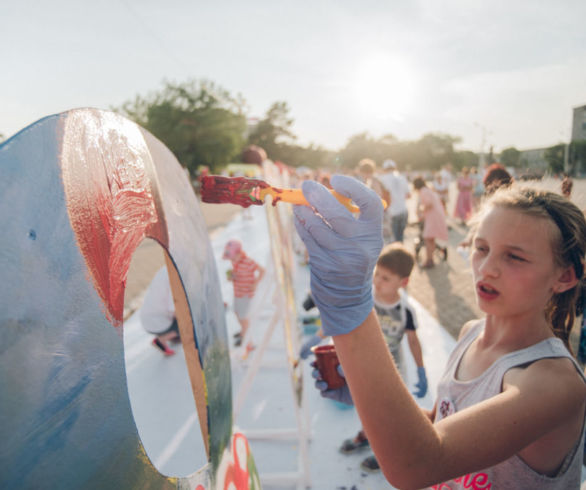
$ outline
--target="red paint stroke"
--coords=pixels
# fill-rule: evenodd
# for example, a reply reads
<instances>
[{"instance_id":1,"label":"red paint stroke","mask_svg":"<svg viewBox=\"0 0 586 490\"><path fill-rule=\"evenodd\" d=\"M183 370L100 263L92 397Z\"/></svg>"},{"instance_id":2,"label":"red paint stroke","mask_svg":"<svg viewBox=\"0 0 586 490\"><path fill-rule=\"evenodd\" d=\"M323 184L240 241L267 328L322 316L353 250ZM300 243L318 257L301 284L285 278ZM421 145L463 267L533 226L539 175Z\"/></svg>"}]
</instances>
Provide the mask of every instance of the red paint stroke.
<instances>
[{"instance_id":1,"label":"red paint stroke","mask_svg":"<svg viewBox=\"0 0 586 490\"><path fill-rule=\"evenodd\" d=\"M160 219L156 204L153 161L140 130L134 123L109 113L89 109L69 112L64 124L61 160L68 214L79 246L93 279L94 285L106 308L106 314L113 326L121 326L123 319L124 291L132 254L147 233L167 247L168 243L165 221Z\"/></svg>"},{"instance_id":2,"label":"red paint stroke","mask_svg":"<svg viewBox=\"0 0 586 490\"><path fill-rule=\"evenodd\" d=\"M271 186L262 180L242 177L226 177L214 175L201 177L201 193L202 201L208 203L229 203L239 205L246 208L252 205L261 205L265 202L260 198L260 189L267 188Z\"/></svg>"},{"instance_id":3,"label":"red paint stroke","mask_svg":"<svg viewBox=\"0 0 586 490\"><path fill-rule=\"evenodd\" d=\"M233 462L228 467L226 471L224 483L224 490L228 490L231 488L235 488L239 490L249 490L249 482L248 459L250 456L250 448L246 438L243 434L237 433L233 436L232 445L232 452ZM239 444L244 444L246 461L240 461L237 445Z\"/></svg>"}]
</instances>

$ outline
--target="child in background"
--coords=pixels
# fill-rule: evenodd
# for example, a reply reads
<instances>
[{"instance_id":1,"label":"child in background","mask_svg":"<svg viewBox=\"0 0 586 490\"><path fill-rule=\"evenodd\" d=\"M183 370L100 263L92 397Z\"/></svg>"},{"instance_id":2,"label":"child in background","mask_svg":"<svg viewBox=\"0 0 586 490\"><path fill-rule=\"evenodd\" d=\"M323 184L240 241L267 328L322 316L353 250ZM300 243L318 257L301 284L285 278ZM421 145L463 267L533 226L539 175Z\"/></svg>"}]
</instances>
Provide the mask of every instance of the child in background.
<instances>
[{"instance_id":1,"label":"child in background","mask_svg":"<svg viewBox=\"0 0 586 490\"><path fill-rule=\"evenodd\" d=\"M570 199L571 197L572 190L573 186L573 182L570 176L566 174L563 179L561 183L561 190L562 194L565 198Z\"/></svg>"},{"instance_id":2,"label":"child in background","mask_svg":"<svg viewBox=\"0 0 586 490\"><path fill-rule=\"evenodd\" d=\"M436 240L448 241L448 230L445 213L439 197L434 191L427 187L426 183L422 177L418 177L414 179L413 185L418 197L417 214L422 224L422 236L424 240L426 260L421 267L427 269L436 266L433 259L436 246Z\"/></svg>"},{"instance_id":3,"label":"child in background","mask_svg":"<svg viewBox=\"0 0 586 490\"><path fill-rule=\"evenodd\" d=\"M320 311L324 333L332 336L344 373L370 443L389 482L398 488L454 488L578 489L580 485L586 404L586 378L569 351L568 339L574 320L578 284L584 280L584 260L586 249L586 221L578 207L555 193L526 188L498 190L484 205L473 240L472 264L477 302L487 317L465 324L438 388L438 396L432 412L420 409L408 393L386 347L367 287L382 243L381 223L382 207L373 192L339 175L331 180L333 188L354 200L361 208L360 218L355 219L341 206L336 206L330 193L313 182L304 184L304 194L313 207L295 206L296 226L310 253L312 294ZM338 287L343 277L344 289Z\"/></svg>"},{"instance_id":4,"label":"child in background","mask_svg":"<svg viewBox=\"0 0 586 490\"><path fill-rule=\"evenodd\" d=\"M492 163L487 169L483 178L484 194L485 199L492 194L498 189L502 187L508 187L512 184L514 179L506 169L505 167L498 163Z\"/></svg>"},{"instance_id":5,"label":"child in background","mask_svg":"<svg viewBox=\"0 0 586 490\"><path fill-rule=\"evenodd\" d=\"M473 198L472 193L475 183L474 179L470 175L470 169L467 167L463 167L460 175L457 180L457 187L458 191L456 203L454 211L454 217L459 218L462 224L465 225L467 221L471 216L473 209Z\"/></svg>"},{"instance_id":6,"label":"child in background","mask_svg":"<svg viewBox=\"0 0 586 490\"><path fill-rule=\"evenodd\" d=\"M228 279L233 282L234 294L234 303L233 308L241 328L240 332L235 334L235 346L240 346L245 335L249 327L249 312L250 304L255 293L258 284L264 275L265 271L263 267L258 264L243 251L242 244L238 239L231 239L226 243L223 255L223 259L231 260L232 264L232 271Z\"/></svg>"},{"instance_id":7,"label":"child in background","mask_svg":"<svg viewBox=\"0 0 586 490\"><path fill-rule=\"evenodd\" d=\"M374 307L386 342L401 376L405 380L405 369L401 346L401 342L406 332L409 347L417 368L418 381L416 385L417 391L413 394L419 398L426 396L428 383L424 366L421 345L416 331L417 323L415 312L409 303L406 295L401 290L407 286L415 261L413 256L405 247L398 243L394 243L387 246L382 250L375 267L373 279L373 287ZM369 447L368 440L362 429L354 438L345 440L339 450L346 455ZM322 341L323 334L319 332L302 347L301 357L306 358L310 351L310 347ZM375 456L369 456L361 464L361 468L366 471L372 472L380 469Z\"/></svg>"},{"instance_id":8,"label":"child in background","mask_svg":"<svg viewBox=\"0 0 586 490\"><path fill-rule=\"evenodd\" d=\"M444 181L444 177L441 172L435 172L433 183L432 181L433 190L439 195L445 212L447 211L447 206L449 195L449 184Z\"/></svg>"}]
</instances>

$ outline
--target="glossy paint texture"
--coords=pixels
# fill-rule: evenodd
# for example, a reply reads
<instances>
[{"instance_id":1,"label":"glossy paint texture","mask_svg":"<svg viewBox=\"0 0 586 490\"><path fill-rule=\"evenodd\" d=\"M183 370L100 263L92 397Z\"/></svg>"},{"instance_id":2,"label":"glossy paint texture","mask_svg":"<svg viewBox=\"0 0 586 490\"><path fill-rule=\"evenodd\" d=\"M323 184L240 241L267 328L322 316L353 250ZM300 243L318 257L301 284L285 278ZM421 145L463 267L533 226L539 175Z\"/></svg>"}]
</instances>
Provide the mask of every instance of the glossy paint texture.
<instances>
[{"instance_id":1,"label":"glossy paint texture","mask_svg":"<svg viewBox=\"0 0 586 490\"><path fill-rule=\"evenodd\" d=\"M0 145L0 267L3 279L0 283L0 392L0 419L3 441L0 451L0 488L214 488L223 477L220 462L233 457L231 380L224 312L218 277L203 217L186 175L170 151L152 135L119 115L93 109L79 109L42 119ZM183 302L180 330L191 329L191 342L184 347L202 431L209 454L209 464L188 478L173 478L159 474L145 454L133 420L127 391L121 330L125 280L132 253L145 236L161 243L176 274L174 297ZM249 488L255 477L251 471L248 483L240 488Z\"/></svg>"},{"instance_id":2,"label":"glossy paint texture","mask_svg":"<svg viewBox=\"0 0 586 490\"><path fill-rule=\"evenodd\" d=\"M155 238L168 249L166 223L159 218L153 195L154 171L153 163L144 139L138 126L111 113L104 113L98 118L87 112L78 111L70 114L64 121L61 158L63 182L66 195L68 213L80 248L90 270L97 291L106 306L109 319L117 326L121 325L124 302L124 287L132 253L146 235ZM103 131L103 127L116 127L118 131Z\"/></svg>"},{"instance_id":3,"label":"glossy paint texture","mask_svg":"<svg viewBox=\"0 0 586 490\"><path fill-rule=\"evenodd\" d=\"M262 205L266 196L271 195L273 207L280 201L287 203L310 206L301 189L280 188L272 186L263 180L240 177L227 177L215 175L210 175L200 178L202 202L211 203L229 203L239 205L246 208L252 205ZM350 198L346 197L332 189L332 195L351 212L359 212L359 208L353 204ZM385 208L386 202L382 201Z\"/></svg>"},{"instance_id":4,"label":"glossy paint texture","mask_svg":"<svg viewBox=\"0 0 586 490\"><path fill-rule=\"evenodd\" d=\"M202 201L208 203L229 203L239 205L246 208L251 205L261 205L264 203L260 196L259 190L270 186L262 180L242 177L226 177L215 175L201 177L201 191Z\"/></svg>"}]
</instances>

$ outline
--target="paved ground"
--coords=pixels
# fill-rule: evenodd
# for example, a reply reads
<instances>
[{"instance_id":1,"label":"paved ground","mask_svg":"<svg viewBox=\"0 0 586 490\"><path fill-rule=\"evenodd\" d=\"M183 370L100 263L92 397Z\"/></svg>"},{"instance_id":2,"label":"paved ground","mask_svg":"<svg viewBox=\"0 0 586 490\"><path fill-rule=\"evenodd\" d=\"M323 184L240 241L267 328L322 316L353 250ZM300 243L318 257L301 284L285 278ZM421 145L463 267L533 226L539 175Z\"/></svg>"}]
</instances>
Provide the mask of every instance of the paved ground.
<instances>
[{"instance_id":1,"label":"paved ground","mask_svg":"<svg viewBox=\"0 0 586 490\"><path fill-rule=\"evenodd\" d=\"M436 267L431 269L422 269L416 266L411 275L408 287L409 294L419 301L429 312L452 336L457 337L460 328L469 320L480 317L481 312L476 305L473 289L471 271L467 262L457 250L458 244L466 237L467 229L452 223L450 226L447 261L437 263ZM417 226L412 225L407 228L405 245L413 248L413 241L419 232ZM424 251L420 253L423 260Z\"/></svg>"}]
</instances>

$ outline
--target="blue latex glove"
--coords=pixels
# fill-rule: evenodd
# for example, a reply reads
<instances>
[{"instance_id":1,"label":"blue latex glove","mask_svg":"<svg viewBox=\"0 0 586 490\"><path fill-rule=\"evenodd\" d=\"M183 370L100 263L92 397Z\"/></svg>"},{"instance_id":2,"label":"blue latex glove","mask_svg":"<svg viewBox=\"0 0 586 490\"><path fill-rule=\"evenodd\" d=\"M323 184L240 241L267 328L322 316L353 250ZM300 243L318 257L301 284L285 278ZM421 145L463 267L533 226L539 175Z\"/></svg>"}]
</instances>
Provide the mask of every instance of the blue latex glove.
<instances>
[{"instance_id":1,"label":"blue latex glove","mask_svg":"<svg viewBox=\"0 0 586 490\"><path fill-rule=\"evenodd\" d=\"M311 353L312 355L311 348L314 346L320 343L323 339L319 335L315 334L310 337L302 346L300 352L300 358L303 359L307 359L307 358Z\"/></svg>"},{"instance_id":2,"label":"blue latex glove","mask_svg":"<svg viewBox=\"0 0 586 490\"><path fill-rule=\"evenodd\" d=\"M353 402L348 385L346 383L343 387L335 389L328 389L327 382L322 379L317 368L312 371L312 377L316 379L315 386L320 392L320 396L349 405L353 405ZM345 378L341 365L337 365L337 370L340 375ZM311 365L315 367L314 363Z\"/></svg>"},{"instance_id":3,"label":"blue latex glove","mask_svg":"<svg viewBox=\"0 0 586 490\"><path fill-rule=\"evenodd\" d=\"M417 368L418 381L416 384L417 391L413 392L416 397L421 398L425 396L427 392L428 388L428 383L425 368L422 366Z\"/></svg>"},{"instance_id":4,"label":"blue latex glove","mask_svg":"<svg viewBox=\"0 0 586 490\"><path fill-rule=\"evenodd\" d=\"M372 273L383 244L382 229L383 206L377 194L352 177L336 175L331 178L331 186L340 193L352 199L360 208L360 215L358 219L335 198L328 189L314 181L303 181L302 188L304 195L313 208L306 206L294 206L296 228L307 248L310 259L311 280L310 284L312 295L321 315L323 334L328 335L338 335L350 332L361 324L373 308L372 287Z\"/></svg>"}]
</instances>

